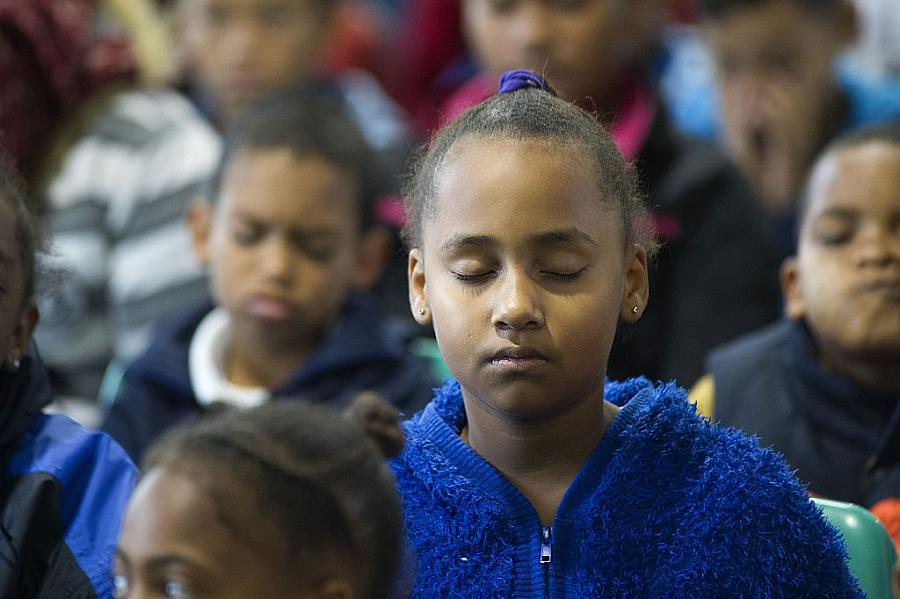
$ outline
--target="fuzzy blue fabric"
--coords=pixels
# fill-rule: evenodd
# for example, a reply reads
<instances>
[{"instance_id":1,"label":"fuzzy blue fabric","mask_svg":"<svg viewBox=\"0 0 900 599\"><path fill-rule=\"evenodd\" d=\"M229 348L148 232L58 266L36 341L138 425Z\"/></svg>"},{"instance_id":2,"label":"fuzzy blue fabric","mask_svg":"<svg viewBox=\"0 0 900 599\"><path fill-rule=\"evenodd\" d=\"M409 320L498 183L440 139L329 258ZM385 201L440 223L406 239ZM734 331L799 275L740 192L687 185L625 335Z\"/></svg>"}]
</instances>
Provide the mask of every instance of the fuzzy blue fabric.
<instances>
[{"instance_id":1,"label":"fuzzy blue fabric","mask_svg":"<svg viewBox=\"0 0 900 599\"><path fill-rule=\"evenodd\" d=\"M673 384L653 385L643 377L606 385L605 397L622 409L564 496L551 529L551 562L540 564L542 528L535 510L524 496L458 437L466 419L459 383L449 381L424 411L405 424L407 449L391 463L403 498L408 541L418 560L414 597L573 597L864 597L848 569L844 544L778 455L735 430L716 427L695 415L682 390Z\"/></svg>"}]
</instances>

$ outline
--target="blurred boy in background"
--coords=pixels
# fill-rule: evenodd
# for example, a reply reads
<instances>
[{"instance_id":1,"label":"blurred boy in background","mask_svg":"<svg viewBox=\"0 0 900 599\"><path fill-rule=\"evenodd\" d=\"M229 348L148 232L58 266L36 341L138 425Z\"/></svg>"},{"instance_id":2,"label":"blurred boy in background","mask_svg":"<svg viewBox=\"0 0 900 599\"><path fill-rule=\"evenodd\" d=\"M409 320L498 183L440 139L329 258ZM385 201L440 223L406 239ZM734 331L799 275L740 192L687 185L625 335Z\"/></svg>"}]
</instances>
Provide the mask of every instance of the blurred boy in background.
<instances>
[{"instance_id":1,"label":"blurred boy in background","mask_svg":"<svg viewBox=\"0 0 900 599\"><path fill-rule=\"evenodd\" d=\"M698 0L702 27L709 43L715 67L718 98L692 113L693 122L684 123L689 131L717 135L728 152L754 186L765 210L777 222L785 252L791 251L795 237L795 203L816 154L838 133L861 125L900 120L900 80L871 81L847 69L838 70L838 57L857 39L858 19L851 0Z\"/></svg>"},{"instance_id":2,"label":"blurred boy in background","mask_svg":"<svg viewBox=\"0 0 900 599\"><path fill-rule=\"evenodd\" d=\"M691 395L701 413L725 425L739 427L782 453L813 494L868 506L882 519L895 541L900 540L900 321L900 125L856 131L834 141L815 164L801 206L800 231L797 254L784 262L781 273L787 319L716 350L708 360L709 374L698 382Z\"/></svg>"},{"instance_id":3,"label":"blurred boy in background","mask_svg":"<svg viewBox=\"0 0 900 599\"><path fill-rule=\"evenodd\" d=\"M210 293L214 302L205 301L165 325L149 349L128 368L103 427L136 459L162 432L175 424L198 417L221 405L245 409L278 398L303 398L341 407L358 391L375 391L409 415L429 401L434 381L427 365L408 354L405 341L380 313L376 302L365 292L380 275L386 256L372 248L379 243L373 220L375 195L370 152L344 105L328 94L309 90L280 93L261 99L235 121L226 142L226 151L208 202L197 203L190 212L196 255L211 268Z\"/></svg>"}]
</instances>

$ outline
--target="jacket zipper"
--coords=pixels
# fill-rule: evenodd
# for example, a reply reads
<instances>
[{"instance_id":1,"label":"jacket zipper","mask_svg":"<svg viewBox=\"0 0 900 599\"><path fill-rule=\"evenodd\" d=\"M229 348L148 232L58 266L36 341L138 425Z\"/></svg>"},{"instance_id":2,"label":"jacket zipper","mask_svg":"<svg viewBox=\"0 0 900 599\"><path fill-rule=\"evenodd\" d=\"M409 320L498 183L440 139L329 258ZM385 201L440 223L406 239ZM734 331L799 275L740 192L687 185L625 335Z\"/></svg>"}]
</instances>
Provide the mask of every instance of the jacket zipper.
<instances>
[{"instance_id":1,"label":"jacket zipper","mask_svg":"<svg viewBox=\"0 0 900 599\"><path fill-rule=\"evenodd\" d=\"M552 539L552 527L546 526L542 528L542 532L540 560L540 564L550 564L552 557L552 547L551 543Z\"/></svg>"},{"instance_id":2,"label":"jacket zipper","mask_svg":"<svg viewBox=\"0 0 900 599\"><path fill-rule=\"evenodd\" d=\"M546 599L550 599L550 567L552 556L552 526L545 526L541 528L541 541L539 561L544 572L544 595Z\"/></svg>"}]
</instances>

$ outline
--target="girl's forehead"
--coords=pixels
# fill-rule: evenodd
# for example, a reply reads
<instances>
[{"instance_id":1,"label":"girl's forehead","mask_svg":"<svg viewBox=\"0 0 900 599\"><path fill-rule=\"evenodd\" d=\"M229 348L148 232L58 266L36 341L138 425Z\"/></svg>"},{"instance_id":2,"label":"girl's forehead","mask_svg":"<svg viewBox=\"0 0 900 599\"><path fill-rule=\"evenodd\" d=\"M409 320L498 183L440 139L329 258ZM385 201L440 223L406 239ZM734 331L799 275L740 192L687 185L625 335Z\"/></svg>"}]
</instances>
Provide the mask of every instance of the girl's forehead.
<instances>
[{"instance_id":1,"label":"girl's forehead","mask_svg":"<svg viewBox=\"0 0 900 599\"><path fill-rule=\"evenodd\" d=\"M432 210L423 227L424 237L441 237L472 233L493 235L499 237L530 236L539 231L581 229L592 235L607 236L610 223L618 225L619 218L612 202L606 200L597 171L583 149L558 142L539 139L475 138L464 140L448 153L436 176Z\"/></svg>"}]
</instances>

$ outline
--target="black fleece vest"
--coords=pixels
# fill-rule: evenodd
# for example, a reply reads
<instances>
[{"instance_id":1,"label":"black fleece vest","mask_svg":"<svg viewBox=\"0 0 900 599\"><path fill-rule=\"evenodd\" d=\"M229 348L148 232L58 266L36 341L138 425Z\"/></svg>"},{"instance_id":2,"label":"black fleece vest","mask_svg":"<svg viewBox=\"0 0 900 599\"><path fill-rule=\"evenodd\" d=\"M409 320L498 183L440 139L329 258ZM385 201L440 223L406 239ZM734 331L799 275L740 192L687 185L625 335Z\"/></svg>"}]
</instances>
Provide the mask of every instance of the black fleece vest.
<instances>
[{"instance_id":1,"label":"black fleece vest","mask_svg":"<svg viewBox=\"0 0 900 599\"><path fill-rule=\"evenodd\" d=\"M898 398L868 392L849 380L824 370L817 364L815 343L802 322L783 321L722 347L710 355L708 365L715 382L715 419L723 425L737 427L750 434L759 435L762 446L772 446L784 456L813 494L870 506L885 498L900 496L900 415Z\"/></svg>"}]
</instances>

